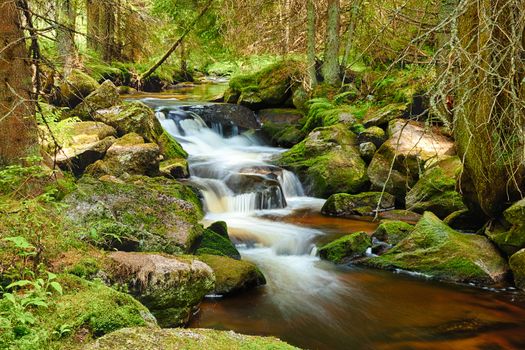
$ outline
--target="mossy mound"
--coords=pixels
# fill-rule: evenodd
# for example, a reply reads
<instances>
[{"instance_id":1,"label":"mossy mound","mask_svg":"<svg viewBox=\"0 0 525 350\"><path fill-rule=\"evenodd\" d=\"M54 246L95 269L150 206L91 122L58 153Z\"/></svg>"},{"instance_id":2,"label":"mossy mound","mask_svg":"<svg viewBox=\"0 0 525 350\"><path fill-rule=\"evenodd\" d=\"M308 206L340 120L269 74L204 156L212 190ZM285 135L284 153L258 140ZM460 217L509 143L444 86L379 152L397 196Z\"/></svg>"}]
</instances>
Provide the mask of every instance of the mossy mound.
<instances>
[{"instance_id":1,"label":"mossy mound","mask_svg":"<svg viewBox=\"0 0 525 350\"><path fill-rule=\"evenodd\" d=\"M175 181L164 178L132 177L127 182L109 178L105 181L96 180L85 175L78 183L78 189L65 198L65 203L69 205L67 209L67 217L76 225L85 229L79 233L81 237L104 246L113 240L131 239L140 242L138 250L145 251L157 251L171 253L189 249L201 234L203 230L202 226L198 223L203 214L199 199L193 190Z\"/></svg>"},{"instance_id":2,"label":"mossy mound","mask_svg":"<svg viewBox=\"0 0 525 350\"><path fill-rule=\"evenodd\" d=\"M96 90L100 86L98 82L87 74L77 69L73 69L67 78L60 83L58 87L57 97L55 102L61 106L66 106L72 108L76 107L83 99Z\"/></svg>"},{"instance_id":3,"label":"mossy mound","mask_svg":"<svg viewBox=\"0 0 525 350\"><path fill-rule=\"evenodd\" d=\"M387 209L395 207L395 198L391 195L387 193L375 192L364 192L358 194L352 195L344 193L340 193L330 196L323 206L321 211L323 215L331 216L346 217L365 215L373 215L373 212L377 209Z\"/></svg>"},{"instance_id":4,"label":"mossy mound","mask_svg":"<svg viewBox=\"0 0 525 350\"><path fill-rule=\"evenodd\" d=\"M253 74L235 76L230 80L229 87L225 94L225 102L241 104L254 109L272 108L285 106L287 101L291 100L298 81L302 81L302 76L303 66L301 62L292 60L286 60L274 64L265 68L260 71Z\"/></svg>"},{"instance_id":5,"label":"mossy mound","mask_svg":"<svg viewBox=\"0 0 525 350\"><path fill-rule=\"evenodd\" d=\"M166 159L171 158L187 158L187 154L179 143L170 135L165 132L151 108L141 102L126 102L118 106L103 110L99 110L94 116L95 119L112 126L117 130L119 137L129 133L134 133L138 134L144 138L146 142L153 142L159 145L161 153Z\"/></svg>"},{"instance_id":6,"label":"mossy mound","mask_svg":"<svg viewBox=\"0 0 525 350\"><path fill-rule=\"evenodd\" d=\"M189 168L188 161L183 158L171 158L167 160L160 162L159 167L160 173L164 176L175 179L188 178L189 176Z\"/></svg>"},{"instance_id":7,"label":"mossy mound","mask_svg":"<svg viewBox=\"0 0 525 350\"><path fill-rule=\"evenodd\" d=\"M93 338L99 337L125 327L151 327L147 330L157 327L155 319L145 306L141 304L129 295L117 291L98 282L89 282L72 275L61 275L57 280L63 288L63 295L55 294L48 298L48 307L40 307L33 312L35 319L34 324L29 324L0 333L0 347L7 350L30 349L57 349L77 347ZM8 301L4 299L0 304L0 312L5 308Z\"/></svg>"},{"instance_id":8,"label":"mossy mound","mask_svg":"<svg viewBox=\"0 0 525 350\"><path fill-rule=\"evenodd\" d=\"M406 112L408 107L408 103L393 103L395 104L390 104L378 109L370 109L365 116L363 120L363 123L366 128L377 127L381 126L383 127L387 126L389 122L395 119L403 116Z\"/></svg>"},{"instance_id":9,"label":"mossy mound","mask_svg":"<svg viewBox=\"0 0 525 350\"><path fill-rule=\"evenodd\" d=\"M164 327L180 326L186 324L195 308L200 303L204 296L213 290L215 279L211 268L193 257L179 257L149 253L139 253L113 252L107 257L112 261L108 269L111 282L126 286L128 291L147 306L156 317L160 325Z\"/></svg>"},{"instance_id":10,"label":"mossy mound","mask_svg":"<svg viewBox=\"0 0 525 350\"><path fill-rule=\"evenodd\" d=\"M282 167L289 168L296 172L309 189L310 194L320 197L327 197L335 193L358 193L366 187L368 180L366 173L366 165L359 155L359 151L356 147L356 136L341 124L337 124L329 127L318 128L311 132L306 139L296 145L276 159L276 163Z\"/></svg>"},{"instance_id":11,"label":"mossy mound","mask_svg":"<svg viewBox=\"0 0 525 350\"><path fill-rule=\"evenodd\" d=\"M119 94L115 85L110 81L106 79L98 88L83 99L83 101L72 110L71 114L84 120L93 120L97 110L111 107L120 103Z\"/></svg>"},{"instance_id":12,"label":"mossy mound","mask_svg":"<svg viewBox=\"0 0 525 350\"><path fill-rule=\"evenodd\" d=\"M268 121L263 124L261 129L264 136L268 139L271 144L275 146L280 147L290 148L302 141L306 135L299 126L295 125L284 124Z\"/></svg>"},{"instance_id":13,"label":"mossy mound","mask_svg":"<svg viewBox=\"0 0 525 350\"><path fill-rule=\"evenodd\" d=\"M431 211L439 217L443 219L453 212L466 209L461 196L456 190L456 184L457 178L461 172L462 166L459 157L450 157L439 162L423 173L419 180L407 194L405 200L407 209L418 213L422 213L426 211Z\"/></svg>"},{"instance_id":14,"label":"mossy mound","mask_svg":"<svg viewBox=\"0 0 525 350\"><path fill-rule=\"evenodd\" d=\"M402 221L390 220L382 220L377 228L374 232L372 236L380 241L395 245L401 241L405 238L411 233L415 226Z\"/></svg>"},{"instance_id":15,"label":"mossy mound","mask_svg":"<svg viewBox=\"0 0 525 350\"><path fill-rule=\"evenodd\" d=\"M298 349L283 342L275 338L265 337L248 336L235 333L231 331L219 331L208 329L162 329L129 328L118 331L99 339L94 344L86 346L85 350L156 350L160 349L167 350L201 350L205 349L222 350L291 350Z\"/></svg>"},{"instance_id":16,"label":"mossy mound","mask_svg":"<svg viewBox=\"0 0 525 350\"><path fill-rule=\"evenodd\" d=\"M497 250L486 237L470 234L462 234L445 225L440 219L430 212L426 212L410 234L393 248L381 256L367 259L366 264L372 266L390 269L402 269L422 273L443 280L458 282L476 282L488 284L503 281L508 271L508 266Z\"/></svg>"},{"instance_id":17,"label":"mossy mound","mask_svg":"<svg viewBox=\"0 0 525 350\"><path fill-rule=\"evenodd\" d=\"M368 234L364 232L357 232L338 239L320 248L319 249L319 256L323 259L330 261L337 264L342 264L347 263L356 258L364 256L367 250L371 245L371 240Z\"/></svg>"},{"instance_id":18,"label":"mossy mound","mask_svg":"<svg viewBox=\"0 0 525 350\"><path fill-rule=\"evenodd\" d=\"M385 142L387 138L384 130L379 127L375 126L372 126L359 133L358 138L358 142L361 143L371 142L372 143L377 147L379 147Z\"/></svg>"},{"instance_id":19,"label":"mossy mound","mask_svg":"<svg viewBox=\"0 0 525 350\"><path fill-rule=\"evenodd\" d=\"M204 254L197 257L202 261L212 268L215 276L215 286L214 293L219 294L230 294L266 284L266 279L262 273L255 264L245 261L237 260L222 256Z\"/></svg>"}]
</instances>

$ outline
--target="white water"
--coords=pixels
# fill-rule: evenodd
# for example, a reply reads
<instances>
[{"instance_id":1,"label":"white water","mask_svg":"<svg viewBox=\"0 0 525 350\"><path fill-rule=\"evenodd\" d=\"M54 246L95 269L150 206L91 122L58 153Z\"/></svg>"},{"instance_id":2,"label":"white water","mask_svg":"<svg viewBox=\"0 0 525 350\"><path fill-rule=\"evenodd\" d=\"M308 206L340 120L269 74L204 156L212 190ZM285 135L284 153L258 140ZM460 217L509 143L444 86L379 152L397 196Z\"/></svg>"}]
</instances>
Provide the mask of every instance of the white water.
<instances>
[{"instance_id":1,"label":"white water","mask_svg":"<svg viewBox=\"0 0 525 350\"><path fill-rule=\"evenodd\" d=\"M210 129L197 115L187 115L185 120L180 119L181 111L176 111L177 122L163 112L157 112L157 116L166 130L175 137L189 154L191 180L202 192L207 222L222 220L228 223L230 235L237 244L243 258L255 262L265 274L268 283L266 287L273 301L279 308L285 318L291 318L295 314L309 312L314 317L328 321L325 311L314 302L322 293L322 298L337 298L349 294L348 285L344 288L331 269L315 256L314 238L324 233L318 230L263 218L269 213L273 217L289 215L295 210L302 209L320 210L324 200L304 196L303 188L297 177L292 172L272 166L268 161L274 155L285 150L265 146L252 134L241 134L227 139L221 135L222 127L215 125ZM273 191L266 193L267 187L256 188L255 192L242 188L241 182L234 179L246 177L269 180Z\"/></svg>"}]
</instances>

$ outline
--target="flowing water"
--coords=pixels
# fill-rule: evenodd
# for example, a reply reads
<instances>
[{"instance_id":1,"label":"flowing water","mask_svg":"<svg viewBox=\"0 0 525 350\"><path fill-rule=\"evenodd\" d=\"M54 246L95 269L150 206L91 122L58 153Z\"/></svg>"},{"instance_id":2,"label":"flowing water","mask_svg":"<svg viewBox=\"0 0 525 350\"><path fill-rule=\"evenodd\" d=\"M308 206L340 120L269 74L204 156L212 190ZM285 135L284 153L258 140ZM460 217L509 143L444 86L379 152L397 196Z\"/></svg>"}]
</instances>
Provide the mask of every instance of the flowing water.
<instances>
[{"instance_id":1,"label":"flowing water","mask_svg":"<svg viewBox=\"0 0 525 350\"><path fill-rule=\"evenodd\" d=\"M157 111L157 116L166 130L177 138L189 154L191 183L201 190L206 213L205 223L221 220L227 221L231 236L245 259L256 263L264 273L268 281L267 285L235 296L207 299L190 326L232 330L248 334L276 336L294 345L310 349L525 349L525 302L521 294L513 290L487 290L475 287L439 283L403 273L396 273L352 267L338 267L319 260L315 255L315 246L354 231L373 231L376 225L368 222L327 218L318 215L324 200L306 197L301 185L294 173L271 166L270 159L283 150L264 145L253 133L239 133L237 129L226 137L222 133L222 126L216 123L207 124L195 114L182 112L177 99L143 99Z\"/></svg>"}]
</instances>

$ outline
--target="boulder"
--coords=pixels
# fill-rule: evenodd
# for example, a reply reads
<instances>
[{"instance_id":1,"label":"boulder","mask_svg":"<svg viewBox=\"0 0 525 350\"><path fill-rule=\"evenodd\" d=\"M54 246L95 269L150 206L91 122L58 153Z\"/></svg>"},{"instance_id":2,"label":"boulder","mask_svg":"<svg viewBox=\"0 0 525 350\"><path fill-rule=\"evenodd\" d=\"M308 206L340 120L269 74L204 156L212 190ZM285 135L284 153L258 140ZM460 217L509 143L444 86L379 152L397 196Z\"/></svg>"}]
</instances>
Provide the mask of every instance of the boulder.
<instances>
[{"instance_id":1,"label":"boulder","mask_svg":"<svg viewBox=\"0 0 525 350\"><path fill-rule=\"evenodd\" d=\"M198 255L205 254L224 256L239 260L241 257L239 252L228 236L225 237L223 234L225 232L217 233L208 228L203 233L196 241L194 245L194 254Z\"/></svg>"},{"instance_id":2,"label":"boulder","mask_svg":"<svg viewBox=\"0 0 525 350\"><path fill-rule=\"evenodd\" d=\"M155 115L152 109L141 102L125 102L123 104L106 109L98 110L93 117L97 120L112 126L117 130L119 137L129 133L135 133L143 137L146 142L155 143L159 145L161 154L166 158L187 158L187 154L179 143L170 135L165 132Z\"/></svg>"},{"instance_id":3,"label":"boulder","mask_svg":"<svg viewBox=\"0 0 525 350\"><path fill-rule=\"evenodd\" d=\"M160 150L159 146L155 143L145 143L143 138L139 135L134 133L130 133L119 139L110 146L103 160L100 160L89 166L86 170L86 172L97 177L105 175L112 175L118 177L124 175L145 175L154 176L159 174Z\"/></svg>"},{"instance_id":4,"label":"boulder","mask_svg":"<svg viewBox=\"0 0 525 350\"><path fill-rule=\"evenodd\" d=\"M522 199L511 206L504 211L503 215L506 221L505 225L497 225L494 227L489 227L485 232L488 237L503 251L510 256L525 247L525 199Z\"/></svg>"},{"instance_id":5,"label":"boulder","mask_svg":"<svg viewBox=\"0 0 525 350\"><path fill-rule=\"evenodd\" d=\"M401 221L393 220L381 220L379 225L372 235L372 237L380 241L395 245L401 241L409 235L413 230L414 226L405 222Z\"/></svg>"},{"instance_id":6,"label":"boulder","mask_svg":"<svg viewBox=\"0 0 525 350\"><path fill-rule=\"evenodd\" d=\"M207 229L212 231L221 236L229 239L229 237L227 223L223 221L218 221L213 223L207 228Z\"/></svg>"},{"instance_id":7,"label":"boulder","mask_svg":"<svg viewBox=\"0 0 525 350\"><path fill-rule=\"evenodd\" d=\"M387 138L384 130L379 127L375 126L372 126L359 133L358 138L358 142L361 143L366 143L370 142L372 143L378 148L385 142Z\"/></svg>"},{"instance_id":8,"label":"boulder","mask_svg":"<svg viewBox=\"0 0 525 350\"><path fill-rule=\"evenodd\" d=\"M264 122L261 129L262 133L271 144L277 147L291 148L302 140L303 140L306 135L297 125L293 125L278 123L268 121Z\"/></svg>"},{"instance_id":9,"label":"boulder","mask_svg":"<svg viewBox=\"0 0 525 350\"><path fill-rule=\"evenodd\" d=\"M390 220L402 221L412 223L417 223L421 219L422 215L408 210L396 209L392 210L383 211L378 213L378 217L381 219Z\"/></svg>"},{"instance_id":10,"label":"boulder","mask_svg":"<svg viewBox=\"0 0 525 350\"><path fill-rule=\"evenodd\" d=\"M276 163L281 166L290 169L296 173L306 185L311 195L321 197L327 197L335 193L358 193L367 187L368 181L365 162L361 159L356 144L356 136L341 124L337 124L332 126L319 128L312 131L307 138L287 151L283 153L276 159Z\"/></svg>"},{"instance_id":11,"label":"boulder","mask_svg":"<svg viewBox=\"0 0 525 350\"><path fill-rule=\"evenodd\" d=\"M176 179L189 178L190 174L189 173L189 168L188 161L183 158L172 158L165 161L160 162L159 167L160 173L164 176L169 178Z\"/></svg>"},{"instance_id":12,"label":"boulder","mask_svg":"<svg viewBox=\"0 0 525 350\"><path fill-rule=\"evenodd\" d=\"M267 337L249 336L238 334L232 331L221 331L209 329L157 329L133 328L127 328L112 333L97 340L92 344L86 345L85 350L177 350L186 349L190 350L197 349L229 350L234 349L245 350L252 349L299 350L275 338Z\"/></svg>"},{"instance_id":13,"label":"boulder","mask_svg":"<svg viewBox=\"0 0 525 350\"><path fill-rule=\"evenodd\" d=\"M379 149L375 154L368 169L368 176L372 184L372 190L384 190L394 195L403 204L406 193L415 184L427 161L449 155L455 155L454 144L452 140L442 135L435 129L427 129L422 123L397 119L391 122L389 128L389 138Z\"/></svg>"},{"instance_id":14,"label":"boulder","mask_svg":"<svg viewBox=\"0 0 525 350\"><path fill-rule=\"evenodd\" d=\"M525 290L525 249L521 249L521 250L513 254L510 258L509 262L510 268L513 274L514 280L516 287Z\"/></svg>"},{"instance_id":15,"label":"boulder","mask_svg":"<svg viewBox=\"0 0 525 350\"><path fill-rule=\"evenodd\" d=\"M203 229L199 222L202 218L203 214L200 201L192 189L175 181L164 178L132 177L125 182L121 180L117 181L101 181L85 176L77 183L77 189L66 197L64 201L68 206L65 212L66 217L78 227L86 229L78 233L84 238L106 247L112 247L114 241L137 241L137 247L132 250L174 253L185 251L189 251L196 240L202 233Z\"/></svg>"},{"instance_id":16,"label":"boulder","mask_svg":"<svg viewBox=\"0 0 525 350\"><path fill-rule=\"evenodd\" d=\"M405 115L408 107L408 103L396 103L387 105L379 109L370 109L365 116L363 120L363 125L367 128L383 126L388 126L389 122L397 118L399 118Z\"/></svg>"},{"instance_id":17,"label":"boulder","mask_svg":"<svg viewBox=\"0 0 525 350\"><path fill-rule=\"evenodd\" d=\"M90 120L95 119L94 116L97 110L108 108L120 103L119 94L117 88L110 80L105 80L98 88L83 99L84 100L72 110L71 114L84 120Z\"/></svg>"},{"instance_id":18,"label":"boulder","mask_svg":"<svg viewBox=\"0 0 525 350\"><path fill-rule=\"evenodd\" d=\"M250 75L242 75L233 77L230 81L228 89L225 94L225 101L227 102L240 104L253 109L260 109L286 106L287 102L293 100L293 95L298 79L302 74L302 64L298 61L290 60L286 60L274 64L265 68L260 71Z\"/></svg>"},{"instance_id":19,"label":"boulder","mask_svg":"<svg viewBox=\"0 0 525 350\"><path fill-rule=\"evenodd\" d=\"M57 165L64 170L70 170L77 176L83 173L87 166L104 157L106 152L115 141L116 132L114 128L105 124L96 122L72 122L68 120L60 122L60 128L64 130L60 135L56 135L55 138L59 143L62 148L56 153L55 160ZM46 141L44 143L44 147L50 154L54 154L54 143L50 137L46 137Z\"/></svg>"},{"instance_id":20,"label":"boulder","mask_svg":"<svg viewBox=\"0 0 525 350\"><path fill-rule=\"evenodd\" d=\"M79 70L73 69L67 78L60 83L58 89L58 97L56 102L62 106L66 106L72 108L76 107L82 100L94 91L101 85L93 78Z\"/></svg>"},{"instance_id":21,"label":"boulder","mask_svg":"<svg viewBox=\"0 0 525 350\"><path fill-rule=\"evenodd\" d=\"M297 109L287 108L277 108L273 109L265 109L258 111L257 115L259 120L263 125L268 122L279 124L284 124L289 125L298 123L299 120L304 117L303 113Z\"/></svg>"},{"instance_id":22,"label":"boulder","mask_svg":"<svg viewBox=\"0 0 525 350\"><path fill-rule=\"evenodd\" d=\"M338 239L327 244L320 248L319 249L319 256L323 259L330 261L336 264L343 264L348 263L357 258L365 256L367 249L372 245L371 239L367 233L363 232L356 232Z\"/></svg>"},{"instance_id":23,"label":"boulder","mask_svg":"<svg viewBox=\"0 0 525 350\"><path fill-rule=\"evenodd\" d=\"M323 215L342 217L352 217L358 215L373 215L374 211L377 209L381 210L393 208L395 205L395 198L391 195L387 193L375 192L365 192L353 195L344 193L340 193L330 196L323 206L321 211Z\"/></svg>"},{"instance_id":24,"label":"boulder","mask_svg":"<svg viewBox=\"0 0 525 350\"><path fill-rule=\"evenodd\" d=\"M249 289L266 284L265 277L255 264L246 261L238 260L223 256L203 254L198 256L198 259L202 261L212 268L215 276L215 286L214 293L222 295L231 294Z\"/></svg>"},{"instance_id":25,"label":"boulder","mask_svg":"<svg viewBox=\"0 0 525 350\"><path fill-rule=\"evenodd\" d=\"M486 237L473 234L463 234L452 229L445 224L436 216L430 212L426 212L409 235L386 253L378 257L373 257L366 260L367 265L383 268L394 269L401 269L421 273L442 280L457 282L468 282L490 284L502 281L508 273L508 266L497 250Z\"/></svg>"},{"instance_id":26,"label":"boulder","mask_svg":"<svg viewBox=\"0 0 525 350\"><path fill-rule=\"evenodd\" d=\"M443 222L452 228L457 230L469 232L476 232L481 229L485 225L485 221L467 209L464 209L453 212L443 219Z\"/></svg>"},{"instance_id":27,"label":"boulder","mask_svg":"<svg viewBox=\"0 0 525 350\"><path fill-rule=\"evenodd\" d=\"M213 123L218 123L222 125L225 136L232 136L234 127L237 127L245 130L250 129L258 129L260 125L255 113L250 109L244 106L234 104L208 103L210 104L196 105L194 104L186 106L181 106L182 110L195 113L211 127Z\"/></svg>"},{"instance_id":28,"label":"boulder","mask_svg":"<svg viewBox=\"0 0 525 350\"><path fill-rule=\"evenodd\" d=\"M422 213L426 211L431 211L439 217L443 219L453 212L466 209L461 196L456 190L456 182L461 172L462 166L460 159L457 157L449 157L434 164L424 172L418 181L407 194L405 200L407 209L418 213Z\"/></svg>"},{"instance_id":29,"label":"boulder","mask_svg":"<svg viewBox=\"0 0 525 350\"><path fill-rule=\"evenodd\" d=\"M189 257L180 257L166 256L150 253L114 252L108 256L111 261L109 271L111 282L127 286L129 293L145 304L155 316L162 327L180 326L187 323L192 313L200 303L204 296L213 290L215 281L214 275L210 267L202 262Z\"/></svg>"},{"instance_id":30,"label":"boulder","mask_svg":"<svg viewBox=\"0 0 525 350\"><path fill-rule=\"evenodd\" d=\"M359 146L359 151L360 155L366 162L370 162L373 158L374 155L377 150L377 147L371 142L364 142L366 143L361 143Z\"/></svg>"}]
</instances>

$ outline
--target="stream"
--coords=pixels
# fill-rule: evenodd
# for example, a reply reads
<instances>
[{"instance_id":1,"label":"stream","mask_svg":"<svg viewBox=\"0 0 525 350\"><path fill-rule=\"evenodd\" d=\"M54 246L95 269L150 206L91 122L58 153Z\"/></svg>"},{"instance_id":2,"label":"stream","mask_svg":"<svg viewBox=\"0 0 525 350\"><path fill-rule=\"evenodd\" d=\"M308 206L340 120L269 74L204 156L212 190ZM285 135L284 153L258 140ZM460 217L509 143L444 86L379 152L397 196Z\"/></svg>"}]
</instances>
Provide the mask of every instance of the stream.
<instances>
[{"instance_id":1,"label":"stream","mask_svg":"<svg viewBox=\"0 0 525 350\"><path fill-rule=\"evenodd\" d=\"M220 220L227 221L230 234L244 259L256 263L266 276L267 285L230 297L213 296L206 299L189 326L234 331L247 334L276 336L293 345L307 349L525 349L525 297L513 289L490 289L471 286L440 283L407 273L382 271L351 266L335 266L317 258L315 246L355 231L372 232L377 225L370 222L322 217L319 212L324 200L305 196L302 186L294 173L271 166L270 158L285 150L267 146L251 132L240 133L235 126L226 133L221 124L205 122L196 115L180 110L181 100L198 100L201 92L190 89L185 92L135 97L154 108L164 128L178 140L189 154L191 183L201 190L206 214L204 225Z\"/></svg>"}]
</instances>

